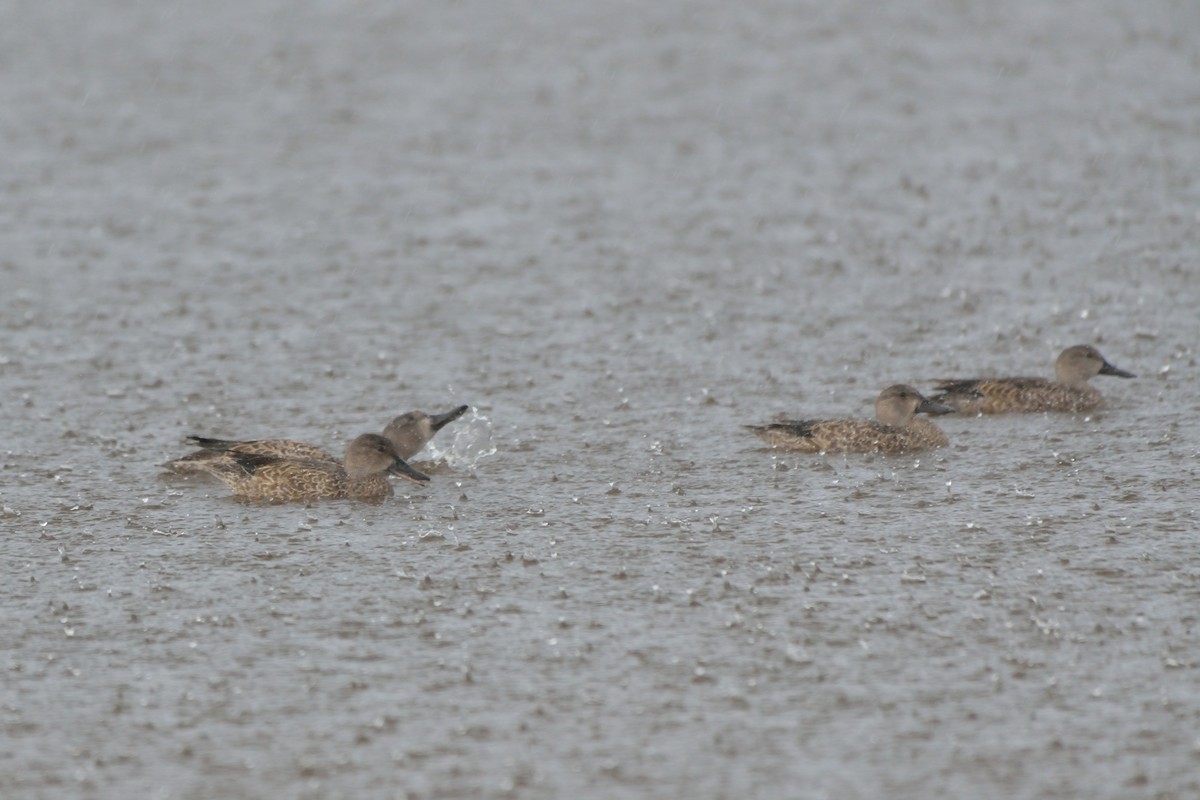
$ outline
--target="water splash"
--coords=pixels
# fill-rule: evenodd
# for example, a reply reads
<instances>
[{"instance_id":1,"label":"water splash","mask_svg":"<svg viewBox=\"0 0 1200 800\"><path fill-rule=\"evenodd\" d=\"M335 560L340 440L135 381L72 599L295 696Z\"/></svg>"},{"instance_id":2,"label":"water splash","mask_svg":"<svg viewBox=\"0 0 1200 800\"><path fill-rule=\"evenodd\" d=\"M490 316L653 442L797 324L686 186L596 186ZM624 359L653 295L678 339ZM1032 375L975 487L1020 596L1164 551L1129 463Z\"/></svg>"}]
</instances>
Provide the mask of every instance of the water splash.
<instances>
[{"instance_id":1,"label":"water splash","mask_svg":"<svg viewBox=\"0 0 1200 800\"><path fill-rule=\"evenodd\" d=\"M493 424L489 418L480 414L475 407L471 407L464 415L448 426L433 440L428 443L418 459L444 463L454 469L474 470L479 461L495 454L497 450L493 437Z\"/></svg>"}]
</instances>

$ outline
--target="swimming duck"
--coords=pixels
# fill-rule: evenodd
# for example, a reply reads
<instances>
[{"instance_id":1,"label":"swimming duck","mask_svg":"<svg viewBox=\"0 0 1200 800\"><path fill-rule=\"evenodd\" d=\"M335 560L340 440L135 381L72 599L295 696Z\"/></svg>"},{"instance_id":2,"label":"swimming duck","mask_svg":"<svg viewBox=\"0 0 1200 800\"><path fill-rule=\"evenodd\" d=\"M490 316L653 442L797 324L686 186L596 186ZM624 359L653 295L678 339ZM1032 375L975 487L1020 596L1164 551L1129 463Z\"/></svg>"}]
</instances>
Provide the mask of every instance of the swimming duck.
<instances>
[{"instance_id":1,"label":"swimming duck","mask_svg":"<svg viewBox=\"0 0 1200 800\"><path fill-rule=\"evenodd\" d=\"M217 456L195 461L195 468L211 474L226 484L235 496L253 500L288 502L346 498L369 500L383 500L394 492L386 475L392 474L417 482L429 481L429 477L412 467L400 457L391 441L378 434L361 434L349 444L342 464L323 460L292 458L233 450L218 451Z\"/></svg>"},{"instance_id":2,"label":"swimming duck","mask_svg":"<svg viewBox=\"0 0 1200 800\"><path fill-rule=\"evenodd\" d=\"M162 465L177 472L207 471L199 463L229 452L236 452L294 459L307 459L337 463L337 459L322 448L298 441L281 439L243 440L221 440L189 435L187 439L202 449ZM399 456L404 459L412 458L447 424L459 418L470 408L466 404L450 411L432 416L420 411L411 411L396 417L384 428L383 435L391 441Z\"/></svg>"},{"instance_id":3,"label":"swimming duck","mask_svg":"<svg viewBox=\"0 0 1200 800\"><path fill-rule=\"evenodd\" d=\"M1098 408L1104 401L1100 392L1088 384L1088 380L1097 375L1111 375L1124 378L1136 377L1133 373L1117 368L1107 361L1096 348L1089 345L1076 345L1062 351L1055 362L1056 381L1033 377L962 379L949 379L936 382L936 388L940 393L932 397L935 402L944 403L965 414L989 414L1011 412L1044 412L1048 411L1077 412Z\"/></svg>"},{"instance_id":4,"label":"swimming duck","mask_svg":"<svg viewBox=\"0 0 1200 800\"><path fill-rule=\"evenodd\" d=\"M446 425L462 416L470 407L466 405L462 405L447 412L431 416L421 411L411 411L396 417L384 428L383 435L391 441L402 458L408 459L420 452L425 446Z\"/></svg>"},{"instance_id":5,"label":"swimming duck","mask_svg":"<svg viewBox=\"0 0 1200 800\"><path fill-rule=\"evenodd\" d=\"M746 426L773 447L812 453L821 452L871 452L898 454L948 445L948 440L942 430L927 420L914 418L916 413L943 414L954 412L951 407L931 401L910 385L894 385L883 390L875 402L876 420L850 419L816 420L785 420L758 426Z\"/></svg>"}]
</instances>

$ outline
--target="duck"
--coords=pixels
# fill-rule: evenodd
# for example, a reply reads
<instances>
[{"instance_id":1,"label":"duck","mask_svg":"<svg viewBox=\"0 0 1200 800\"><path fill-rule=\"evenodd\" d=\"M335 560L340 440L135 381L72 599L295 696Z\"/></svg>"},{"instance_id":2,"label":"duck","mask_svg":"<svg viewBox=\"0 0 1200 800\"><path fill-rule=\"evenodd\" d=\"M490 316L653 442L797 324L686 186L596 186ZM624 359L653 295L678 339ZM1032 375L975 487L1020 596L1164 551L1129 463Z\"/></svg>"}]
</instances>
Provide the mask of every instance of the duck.
<instances>
[{"instance_id":1,"label":"duck","mask_svg":"<svg viewBox=\"0 0 1200 800\"><path fill-rule=\"evenodd\" d=\"M938 415L954 412L952 407L928 399L911 385L897 384L888 387L881 392L875 402L876 419L781 420L763 425L746 426L772 447L810 453L824 453L829 452L901 454L948 445L948 438L942 430L930 421L914 417L919 413Z\"/></svg>"},{"instance_id":2,"label":"duck","mask_svg":"<svg viewBox=\"0 0 1200 800\"><path fill-rule=\"evenodd\" d=\"M1104 396L1087 382L1096 375L1109 375L1124 378L1136 378L1134 374L1112 364L1092 345L1076 345L1064 349L1055 360L1055 381L1037 377L1018 377L955 379L945 379L934 382L937 391L932 400L952 407L960 413L976 415L1015 412L1081 412L1095 409L1104 404Z\"/></svg>"},{"instance_id":3,"label":"duck","mask_svg":"<svg viewBox=\"0 0 1200 800\"><path fill-rule=\"evenodd\" d=\"M226 440L188 435L187 440L201 449L167 462L163 466L175 472L186 473L207 471L201 466L201 462L232 452L269 456L278 458L315 460L337 463L336 457L316 445L286 439ZM385 428L382 435L391 441L401 459L411 459L446 425L462 416L470 408L466 404L440 414L430 415L422 411L409 411L394 418Z\"/></svg>"},{"instance_id":4,"label":"duck","mask_svg":"<svg viewBox=\"0 0 1200 800\"><path fill-rule=\"evenodd\" d=\"M392 495L393 489L387 475L396 475L418 483L430 481L428 476L412 467L401 457L390 440L378 434L363 434L350 441L341 464L319 459L289 457L229 449L217 451L218 455L194 462L194 467L215 477L227 485L235 497L272 502L308 502L324 499L350 499L380 501Z\"/></svg>"},{"instance_id":5,"label":"duck","mask_svg":"<svg viewBox=\"0 0 1200 800\"><path fill-rule=\"evenodd\" d=\"M394 418L383 430L383 436L390 439L402 458L408 459L418 454L434 437L443 427L459 418L469 409L469 405L462 405L441 414L431 415L421 411L411 411Z\"/></svg>"}]
</instances>

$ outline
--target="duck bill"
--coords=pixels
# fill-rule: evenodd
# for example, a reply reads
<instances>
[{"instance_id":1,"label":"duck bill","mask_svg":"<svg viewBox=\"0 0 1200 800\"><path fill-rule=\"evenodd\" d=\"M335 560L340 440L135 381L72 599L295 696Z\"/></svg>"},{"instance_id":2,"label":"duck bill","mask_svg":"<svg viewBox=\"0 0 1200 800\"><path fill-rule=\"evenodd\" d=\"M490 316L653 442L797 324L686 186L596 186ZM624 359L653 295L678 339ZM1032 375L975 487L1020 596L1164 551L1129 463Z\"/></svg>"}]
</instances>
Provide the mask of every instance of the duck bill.
<instances>
[{"instance_id":1,"label":"duck bill","mask_svg":"<svg viewBox=\"0 0 1200 800\"><path fill-rule=\"evenodd\" d=\"M430 417L430 423L434 431L437 431L449 423L459 418L469 409L469 405L462 405L450 411Z\"/></svg>"},{"instance_id":2,"label":"duck bill","mask_svg":"<svg viewBox=\"0 0 1200 800\"><path fill-rule=\"evenodd\" d=\"M956 409L950 406L930 400L926 398L922 398L920 405L916 408L916 413L923 413L931 415L939 415L955 413Z\"/></svg>"},{"instance_id":3,"label":"duck bill","mask_svg":"<svg viewBox=\"0 0 1200 800\"><path fill-rule=\"evenodd\" d=\"M1125 378L1134 378L1137 376L1130 372L1118 368L1105 360L1099 374L1115 376Z\"/></svg>"},{"instance_id":4,"label":"duck bill","mask_svg":"<svg viewBox=\"0 0 1200 800\"><path fill-rule=\"evenodd\" d=\"M430 481L430 477L414 468L402 459L397 457L388 470L390 474L410 480L417 483Z\"/></svg>"}]
</instances>

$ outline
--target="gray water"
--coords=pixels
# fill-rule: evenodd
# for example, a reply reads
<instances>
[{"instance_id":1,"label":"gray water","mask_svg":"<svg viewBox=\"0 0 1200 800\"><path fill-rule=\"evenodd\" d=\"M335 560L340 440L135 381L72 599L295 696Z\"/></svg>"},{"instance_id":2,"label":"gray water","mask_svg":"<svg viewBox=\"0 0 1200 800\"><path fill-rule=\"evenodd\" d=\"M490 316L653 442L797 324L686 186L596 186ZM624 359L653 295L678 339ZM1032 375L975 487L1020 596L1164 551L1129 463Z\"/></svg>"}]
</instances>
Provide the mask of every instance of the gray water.
<instances>
[{"instance_id":1,"label":"gray water","mask_svg":"<svg viewBox=\"0 0 1200 800\"><path fill-rule=\"evenodd\" d=\"M0 30L0 325L2 640L0 795L6 798L694 797L699 798L1187 798L1200 796L1200 575L1196 348L1200 325L1200 7L1191 2L749 2L208 2L6 0ZM1096 379L1109 404L1098 414L940 419L952 446L912 457L810 456L766 451L741 425L789 416L866 416L884 385L987 372L1049 375L1059 349L1086 341L1138 379ZM421 457L434 479L383 504L242 505L215 482L165 475L158 464L187 451L184 435L290 436L334 448L409 408L442 411L463 402L475 409Z\"/></svg>"}]
</instances>

